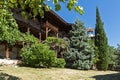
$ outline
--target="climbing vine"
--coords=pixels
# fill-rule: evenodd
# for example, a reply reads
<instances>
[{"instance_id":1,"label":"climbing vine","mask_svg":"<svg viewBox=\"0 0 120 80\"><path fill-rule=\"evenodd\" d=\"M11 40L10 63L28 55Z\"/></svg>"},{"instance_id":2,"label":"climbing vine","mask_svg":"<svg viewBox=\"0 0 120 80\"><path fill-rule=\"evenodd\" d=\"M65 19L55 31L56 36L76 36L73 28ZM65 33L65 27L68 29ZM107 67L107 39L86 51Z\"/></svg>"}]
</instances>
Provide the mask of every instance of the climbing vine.
<instances>
[{"instance_id":1,"label":"climbing vine","mask_svg":"<svg viewBox=\"0 0 120 80\"><path fill-rule=\"evenodd\" d=\"M17 42L15 41L22 40L18 38L20 38L20 33L18 29L18 26L15 20L12 15L12 13L9 13L11 12L7 10L3 8L4 9L0 9L0 41L6 41L8 44L13 45Z\"/></svg>"},{"instance_id":2,"label":"climbing vine","mask_svg":"<svg viewBox=\"0 0 120 80\"><path fill-rule=\"evenodd\" d=\"M26 9L29 9L29 16L31 16L35 18L37 15L40 15L43 19L44 15L44 11L49 11L51 8L52 7L47 4L43 4L49 2L53 4L55 6L55 10L58 11L62 8L61 7L60 3L63 3L68 5L66 6L68 10L73 10L73 9L77 12L81 14L85 13L83 12L83 8L82 7L78 5L78 0L1 0L0 2L0 6L1 5L7 4L7 7L10 9L17 8L21 8L22 9L21 14L24 16L26 16Z\"/></svg>"}]
</instances>

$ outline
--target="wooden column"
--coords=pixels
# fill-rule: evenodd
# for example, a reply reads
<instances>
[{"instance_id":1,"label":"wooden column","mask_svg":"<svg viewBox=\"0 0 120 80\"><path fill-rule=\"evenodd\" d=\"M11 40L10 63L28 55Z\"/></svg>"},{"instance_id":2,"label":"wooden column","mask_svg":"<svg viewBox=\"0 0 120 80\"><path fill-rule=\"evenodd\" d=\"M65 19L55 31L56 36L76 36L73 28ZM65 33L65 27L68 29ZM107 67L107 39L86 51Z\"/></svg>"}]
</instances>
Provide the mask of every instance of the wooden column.
<instances>
[{"instance_id":1,"label":"wooden column","mask_svg":"<svg viewBox=\"0 0 120 80\"><path fill-rule=\"evenodd\" d=\"M48 37L48 33L52 30L47 27L49 26L46 26L46 38Z\"/></svg>"},{"instance_id":2,"label":"wooden column","mask_svg":"<svg viewBox=\"0 0 120 80\"><path fill-rule=\"evenodd\" d=\"M10 53L9 52L9 48L7 44L6 47L6 59L9 59Z\"/></svg>"},{"instance_id":3,"label":"wooden column","mask_svg":"<svg viewBox=\"0 0 120 80\"><path fill-rule=\"evenodd\" d=\"M48 27L46 25L46 39L48 36Z\"/></svg>"},{"instance_id":4,"label":"wooden column","mask_svg":"<svg viewBox=\"0 0 120 80\"><path fill-rule=\"evenodd\" d=\"M59 37L58 33L57 31L56 35L57 39Z\"/></svg>"},{"instance_id":5,"label":"wooden column","mask_svg":"<svg viewBox=\"0 0 120 80\"><path fill-rule=\"evenodd\" d=\"M24 42L22 42L22 46L24 47Z\"/></svg>"},{"instance_id":6,"label":"wooden column","mask_svg":"<svg viewBox=\"0 0 120 80\"><path fill-rule=\"evenodd\" d=\"M27 32L30 32L30 27L28 27L27 30Z\"/></svg>"},{"instance_id":7,"label":"wooden column","mask_svg":"<svg viewBox=\"0 0 120 80\"><path fill-rule=\"evenodd\" d=\"M41 43L41 33L39 33L39 40Z\"/></svg>"}]
</instances>

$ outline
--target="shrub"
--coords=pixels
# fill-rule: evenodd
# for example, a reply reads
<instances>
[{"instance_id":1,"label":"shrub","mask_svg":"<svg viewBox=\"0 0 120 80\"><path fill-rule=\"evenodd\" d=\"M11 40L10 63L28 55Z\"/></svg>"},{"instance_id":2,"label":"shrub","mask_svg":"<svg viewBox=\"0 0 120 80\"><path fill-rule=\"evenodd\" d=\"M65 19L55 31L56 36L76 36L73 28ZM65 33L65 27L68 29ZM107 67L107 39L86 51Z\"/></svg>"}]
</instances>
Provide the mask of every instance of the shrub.
<instances>
[{"instance_id":1,"label":"shrub","mask_svg":"<svg viewBox=\"0 0 120 80\"><path fill-rule=\"evenodd\" d=\"M55 37L47 37L45 41L45 44L49 45L51 50L55 50L57 54L57 57L61 58L61 56L62 58L66 50L67 45L66 41L63 40L63 39Z\"/></svg>"},{"instance_id":2,"label":"shrub","mask_svg":"<svg viewBox=\"0 0 120 80\"><path fill-rule=\"evenodd\" d=\"M67 44L63 39L55 37L47 37L45 41L46 43L47 44L51 46L51 47L54 46L60 46L62 48L66 48L67 46Z\"/></svg>"},{"instance_id":3,"label":"shrub","mask_svg":"<svg viewBox=\"0 0 120 80\"><path fill-rule=\"evenodd\" d=\"M21 56L24 63L29 66L34 67L51 67L54 63L55 65L55 58L56 60L55 52L54 51L49 49L50 47L44 44L33 44L30 48L28 45L23 48L22 48L21 52Z\"/></svg>"},{"instance_id":4,"label":"shrub","mask_svg":"<svg viewBox=\"0 0 120 80\"><path fill-rule=\"evenodd\" d=\"M57 58L55 63L54 66L54 67L63 68L64 68L65 64L65 60L62 58Z\"/></svg>"}]
</instances>

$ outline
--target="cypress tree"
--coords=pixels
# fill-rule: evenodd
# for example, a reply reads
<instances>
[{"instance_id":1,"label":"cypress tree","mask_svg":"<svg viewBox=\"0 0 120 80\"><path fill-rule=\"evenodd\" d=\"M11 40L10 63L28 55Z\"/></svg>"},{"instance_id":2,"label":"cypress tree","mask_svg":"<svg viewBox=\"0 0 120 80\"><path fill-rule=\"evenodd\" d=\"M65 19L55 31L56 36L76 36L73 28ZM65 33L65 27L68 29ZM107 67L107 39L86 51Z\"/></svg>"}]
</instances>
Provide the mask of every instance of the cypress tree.
<instances>
[{"instance_id":1,"label":"cypress tree","mask_svg":"<svg viewBox=\"0 0 120 80\"><path fill-rule=\"evenodd\" d=\"M97 68L100 70L107 70L108 66L108 43L107 39L106 34L103 27L103 23L100 16L99 10L100 9L96 8L96 22L95 35L95 45L98 49L98 54L99 58L98 56L99 61L97 63Z\"/></svg>"},{"instance_id":2,"label":"cypress tree","mask_svg":"<svg viewBox=\"0 0 120 80\"><path fill-rule=\"evenodd\" d=\"M84 24L85 23L83 23L78 20L74 23L76 24L73 26L71 31L70 32L70 36L67 42L68 42L67 54L66 52L65 55L66 67L77 69L90 69L92 67L93 63L94 51L92 47L89 43L89 39L90 40L87 34L86 35L86 30Z\"/></svg>"}]
</instances>

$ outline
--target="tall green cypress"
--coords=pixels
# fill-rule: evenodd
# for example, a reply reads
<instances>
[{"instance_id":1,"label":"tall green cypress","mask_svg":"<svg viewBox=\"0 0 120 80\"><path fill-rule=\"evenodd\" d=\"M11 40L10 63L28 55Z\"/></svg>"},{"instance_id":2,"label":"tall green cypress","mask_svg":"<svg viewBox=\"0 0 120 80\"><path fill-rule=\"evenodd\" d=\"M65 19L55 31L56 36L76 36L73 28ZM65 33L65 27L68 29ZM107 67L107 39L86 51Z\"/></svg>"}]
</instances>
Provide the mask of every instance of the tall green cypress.
<instances>
[{"instance_id":1,"label":"tall green cypress","mask_svg":"<svg viewBox=\"0 0 120 80\"><path fill-rule=\"evenodd\" d=\"M97 68L100 70L107 70L108 66L108 43L107 39L106 34L103 27L103 23L100 16L99 10L100 9L96 8L96 22L95 35L95 45L98 49L99 53L98 51L99 59L98 57L99 61L97 63Z\"/></svg>"}]
</instances>

